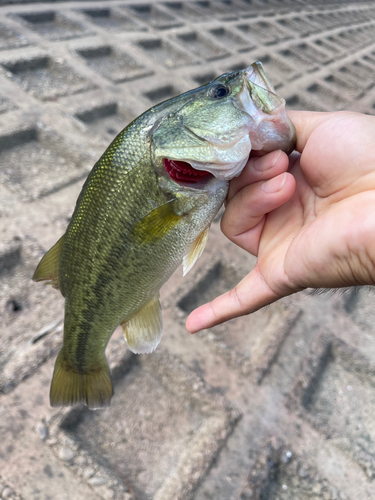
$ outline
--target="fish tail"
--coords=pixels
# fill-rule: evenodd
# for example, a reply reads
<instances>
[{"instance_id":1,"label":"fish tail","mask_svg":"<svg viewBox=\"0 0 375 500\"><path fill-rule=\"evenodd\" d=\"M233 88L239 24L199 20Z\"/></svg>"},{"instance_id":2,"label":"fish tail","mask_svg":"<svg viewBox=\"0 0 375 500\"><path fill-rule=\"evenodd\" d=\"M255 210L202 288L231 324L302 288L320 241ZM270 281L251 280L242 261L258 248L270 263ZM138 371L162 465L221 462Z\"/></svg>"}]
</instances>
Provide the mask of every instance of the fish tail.
<instances>
[{"instance_id":1,"label":"fish tail","mask_svg":"<svg viewBox=\"0 0 375 500\"><path fill-rule=\"evenodd\" d=\"M109 406L113 393L113 388L109 369L104 354L102 359L98 364L96 368L86 372L81 372L72 366L65 360L61 350L56 361L50 391L50 403L52 407L61 406L69 406L80 403L86 404L91 409L96 409Z\"/></svg>"}]
</instances>

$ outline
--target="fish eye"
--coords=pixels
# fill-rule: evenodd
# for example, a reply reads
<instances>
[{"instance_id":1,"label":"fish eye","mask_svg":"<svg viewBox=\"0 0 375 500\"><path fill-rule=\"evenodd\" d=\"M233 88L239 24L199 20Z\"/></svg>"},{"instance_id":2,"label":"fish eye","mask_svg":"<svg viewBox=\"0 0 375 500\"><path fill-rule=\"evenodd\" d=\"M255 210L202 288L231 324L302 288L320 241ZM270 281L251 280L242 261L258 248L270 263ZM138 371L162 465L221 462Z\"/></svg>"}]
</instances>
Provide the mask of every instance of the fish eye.
<instances>
[{"instance_id":1,"label":"fish eye","mask_svg":"<svg viewBox=\"0 0 375 500\"><path fill-rule=\"evenodd\" d=\"M226 96L229 92L229 88L222 84L219 84L212 88L211 93L211 97L215 98L216 99L220 99Z\"/></svg>"}]
</instances>

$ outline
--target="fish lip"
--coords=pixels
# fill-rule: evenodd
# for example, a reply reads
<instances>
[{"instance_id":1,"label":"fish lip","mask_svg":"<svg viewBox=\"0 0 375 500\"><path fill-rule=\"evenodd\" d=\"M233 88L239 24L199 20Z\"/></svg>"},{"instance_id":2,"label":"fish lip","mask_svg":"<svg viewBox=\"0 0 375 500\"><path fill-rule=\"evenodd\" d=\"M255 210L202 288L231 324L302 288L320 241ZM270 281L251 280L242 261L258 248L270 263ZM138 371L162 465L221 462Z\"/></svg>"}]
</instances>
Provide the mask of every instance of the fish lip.
<instances>
[{"instance_id":1,"label":"fish lip","mask_svg":"<svg viewBox=\"0 0 375 500\"><path fill-rule=\"evenodd\" d=\"M176 184L181 188L183 188L195 193L200 192L209 193L216 190L218 183L222 183L224 188L224 186L229 183L226 181L222 181L211 175L207 181L203 180L206 178L202 178L202 180L193 183L183 182L173 179L168 176L168 179L172 182ZM215 185L215 189L213 189L213 185Z\"/></svg>"},{"instance_id":2,"label":"fish lip","mask_svg":"<svg viewBox=\"0 0 375 500\"><path fill-rule=\"evenodd\" d=\"M270 89L259 85L248 78L247 73L248 68L244 70L244 76L241 89L233 103L236 107L250 116L251 120L251 124L259 125L260 122L268 119L273 119L270 117L276 116L285 109L286 101L275 92L274 88ZM265 111L262 107L260 101L257 105L252 95L255 86L266 90L273 100L272 105L273 103L272 109L268 109Z\"/></svg>"},{"instance_id":3,"label":"fish lip","mask_svg":"<svg viewBox=\"0 0 375 500\"><path fill-rule=\"evenodd\" d=\"M264 70L263 65L260 61L256 61L242 71L246 80L255 84L274 94L281 99L282 99L276 92L275 88Z\"/></svg>"},{"instance_id":4,"label":"fish lip","mask_svg":"<svg viewBox=\"0 0 375 500\"><path fill-rule=\"evenodd\" d=\"M235 106L249 115L250 120L249 127L249 134L252 144L252 149L268 151L279 149L289 154L295 149L296 141L296 135L294 126L287 115L285 106L287 101L277 94L271 82L264 71L263 66L260 62L255 62L243 70L243 80L242 87L234 103ZM274 137L272 141L264 141L263 147L257 147L259 131L262 127L262 123L275 123ZM259 90L259 96L256 90L257 86Z\"/></svg>"}]
</instances>

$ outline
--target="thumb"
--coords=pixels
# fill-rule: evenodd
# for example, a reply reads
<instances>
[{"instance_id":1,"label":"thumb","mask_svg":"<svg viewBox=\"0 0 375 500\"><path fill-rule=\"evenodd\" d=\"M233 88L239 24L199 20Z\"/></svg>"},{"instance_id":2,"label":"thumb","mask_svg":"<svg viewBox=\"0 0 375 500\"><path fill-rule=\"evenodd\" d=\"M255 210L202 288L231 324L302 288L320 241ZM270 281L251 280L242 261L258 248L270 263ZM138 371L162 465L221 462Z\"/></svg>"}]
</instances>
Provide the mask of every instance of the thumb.
<instances>
[{"instance_id":1,"label":"thumb","mask_svg":"<svg viewBox=\"0 0 375 500\"><path fill-rule=\"evenodd\" d=\"M301 153L302 153L309 138L313 131L323 122L330 118L337 113L321 112L288 110L288 116L292 122L295 127L297 140L296 146L296 150Z\"/></svg>"},{"instance_id":2,"label":"thumb","mask_svg":"<svg viewBox=\"0 0 375 500\"><path fill-rule=\"evenodd\" d=\"M195 333L203 329L212 327L233 318L252 313L265 306L277 300L283 296L274 292L265 281L257 266L233 289L216 298L211 302L203 305L193 311L187 319L186 326L187 330L191 333Z\"/></svg>"}]
</instances>

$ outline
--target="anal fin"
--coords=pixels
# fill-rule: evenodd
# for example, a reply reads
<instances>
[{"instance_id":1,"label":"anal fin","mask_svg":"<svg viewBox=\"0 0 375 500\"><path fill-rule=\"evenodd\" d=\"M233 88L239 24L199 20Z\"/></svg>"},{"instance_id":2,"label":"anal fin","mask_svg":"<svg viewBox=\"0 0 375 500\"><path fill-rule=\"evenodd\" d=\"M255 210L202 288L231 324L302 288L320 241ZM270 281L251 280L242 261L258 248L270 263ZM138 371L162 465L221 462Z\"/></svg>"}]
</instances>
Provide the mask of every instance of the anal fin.
<instances>
[{"instance_id":1,"label":"anal fin","mask_svg":"<svg viewBox=\"0 0 375 500\"><path fill-rule=\"evenodd\" d=\"M201 255L207 243L210 226L208 226L196 239L192 244L189 249L187 253L183 258L183 277L191 270L195 263Z\"/></svg>"},{"instance_id":2,"label":"anal fin","mask_svg":"<svg viewBox=\"0 0 375 500\"><path fill-rule=\"evenodd\" d=\"M59 289L59 282L58 278L59 274L59 258L64 236L62 236L48 252L43 256L36 269L32 278L35 282L41 281L45 281L50 280L45 284L51 284L54 288Z\"/></svg>"},{"instance_id":3,"label":"anal fin","mask_svg":"<svg viewBox=\"0 0 375 500\"><path fill-rule=\"evenodd\" d=\"M159 295L157 295L148 303L144 306L129 320L121 324L125 338L131 351L138 354L143 353L150 353L154 351L159 344L162 334L162 324L161 307L159 301Z\"/></svg>"}]
</instances>

